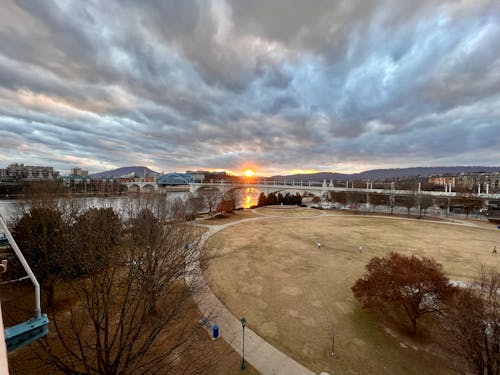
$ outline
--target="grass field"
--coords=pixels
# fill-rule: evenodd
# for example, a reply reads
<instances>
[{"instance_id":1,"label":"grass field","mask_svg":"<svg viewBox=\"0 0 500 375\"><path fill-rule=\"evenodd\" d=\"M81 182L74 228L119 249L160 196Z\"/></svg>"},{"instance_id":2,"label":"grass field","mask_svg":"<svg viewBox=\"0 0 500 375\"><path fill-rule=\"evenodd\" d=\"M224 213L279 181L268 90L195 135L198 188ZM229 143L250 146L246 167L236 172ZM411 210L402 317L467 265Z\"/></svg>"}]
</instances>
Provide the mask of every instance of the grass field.
<instances>
[{"instance_id":1,"label":"grass field","mask_svg":"<svg viewBox=\"0 0 500 375\"><path fill-rule=\"evenodd\" d=\"M230 223L241 220L250 218L257 217L252 210L237 210L234 214L230 213L226 213L222 215L215 216L214 218L206 217L197 219L196 221L201 224L206 225L221 225Z\"/></svg>"},{"instance_id":2,"label":"grass field","mask_svg":"<svg viewBox=\"0 0 500 375\"><path fill-rule=\"evenodd\" d=\"M382 256L390 251L430 256L442 263L451 280L468 280L477 275L482 265L498 267L498 257L490 253L494 245L500 246L500 233L490 228L460 226L439 222L357 216L330 216L304 217L318 212L310 209L296 210L276 215L275 210L264 208L258 212L274 217L233 225L214 235L207 244L207 249L214 257L205 275L208 282L216 294L236 316L246 316L250 327L272 344L316 372L365 374L441 374L449 372L438 345L424 335L412 340L404 332L406 322L391 325L391 320L377 319L374 314L360 309L349 288L361 276L368 261L374 256ZM336 356L331 358L332 330L336 331L335 342ZM424 332L432 333L434 321L426 321ZM323 244L320 250L313 244L318 240ZM363 245L363 254L356 251L359 245Z\"/></svg>"}]
</instances>

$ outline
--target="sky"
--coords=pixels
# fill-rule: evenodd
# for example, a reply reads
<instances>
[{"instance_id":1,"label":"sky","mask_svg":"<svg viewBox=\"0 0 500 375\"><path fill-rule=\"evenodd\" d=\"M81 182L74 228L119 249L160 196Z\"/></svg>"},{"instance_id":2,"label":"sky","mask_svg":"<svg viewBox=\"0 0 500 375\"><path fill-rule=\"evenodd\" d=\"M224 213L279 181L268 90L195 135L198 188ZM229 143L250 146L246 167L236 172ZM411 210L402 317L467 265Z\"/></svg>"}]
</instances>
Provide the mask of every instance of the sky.
<instances>
[{"instance_id":1,"label":"sky","mask_svg":"<svg viewBox=\"0 0 500 375\"><path fill-rule=\"evenodd\" d=\"M295 173L309 171L356 172L370 169L415 166L500 165L500 0L333 1L263 0L102 1L2 0L0 19L0 168L16 162L28 165L49 165L66 174L74 166L97 172L123 166L144 165L162 173L192 169L228 170L236 174L249 166L261 174Z\"/></svg>"}]
</instances>

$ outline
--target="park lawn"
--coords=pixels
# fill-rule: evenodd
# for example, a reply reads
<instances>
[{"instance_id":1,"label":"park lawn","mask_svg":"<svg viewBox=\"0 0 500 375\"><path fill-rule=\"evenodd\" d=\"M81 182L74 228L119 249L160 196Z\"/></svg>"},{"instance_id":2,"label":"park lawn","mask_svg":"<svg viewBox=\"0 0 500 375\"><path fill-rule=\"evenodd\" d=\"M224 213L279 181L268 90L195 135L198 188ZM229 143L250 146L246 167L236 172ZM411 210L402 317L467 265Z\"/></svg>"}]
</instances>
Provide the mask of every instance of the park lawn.
<instances>
[{"instance_id":1,"label":"park lawn","mask_svg":"<svg viewBox=\"0 0 500 375\"><path fill-rule=\"evenodd\" d=\"M217 216L213 218L205 217L207 218L197 219L197 222L204 225L220 225L227 224L246 219L256 217L258 216L253 213L253 210L247 209L237 210L236 209L235 214L229 213L222 214Z\"/></svg>"},{"instance_id":2,"label":"park lawn","mask_svg":"<svg viewBox=\"0 0 500 375\"><path fill-rule=\"evenodd\" d=\"M308 217L319 216L323 214L322 210L314 209L306 207L301 207L281 205L274 206L266 206L255 209L256 213L260 215L275 217Z\"/></svg>"},{"instance_id":3,"label":"park lawn","mask_svg":"<svg viewBox=\"0 0 500 375\"><path fill-rule=\"evenodd\" d=\"M498 257L490 253L495 244L500 249L500 238L495 230L456 225L440 222L377 217L357 216L299 218L295 217L269 218L234 225L215 234L207 243L207 252L213 257L205 276L215 293L235 316L246 316L251 329L281 350L314 371L349 374L449 374L448 360L439 347L429 336L432 326L423 325L425 335L415 340L406 335L407 322L404 317L395 325L371 312L361 310L350 289L356 280L363 274L365 266L372 257L385 255L390 251L429 256L442 263L451 280L470 280L478 274L482 265L499 268ZM332 329L336 334L335 357L331 357ZM320 250L315 245L315 240L323 243ZM358 252L358 245L363 245L363 253Z\"/></svg>"}]
</instances>

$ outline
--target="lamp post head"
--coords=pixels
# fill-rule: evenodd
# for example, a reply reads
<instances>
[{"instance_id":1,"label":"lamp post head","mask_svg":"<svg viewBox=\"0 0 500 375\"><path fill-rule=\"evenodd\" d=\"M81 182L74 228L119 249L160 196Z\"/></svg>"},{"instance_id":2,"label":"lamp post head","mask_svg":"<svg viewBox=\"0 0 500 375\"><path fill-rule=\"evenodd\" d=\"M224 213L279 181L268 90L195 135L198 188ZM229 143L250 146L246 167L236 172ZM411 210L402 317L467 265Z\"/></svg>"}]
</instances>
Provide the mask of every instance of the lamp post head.
<instances>
[{"instance_id":1,"label":"lamp post head","mask_svg":"<svg viewBox=\"0 0 500 375\"><path fill-rule=\"evenodd\" d=\"M246 324L246 320L244 317L242 319L241 317L241 321L240 319L243 328L245 328Z\"/></svg>"}]
</instances>

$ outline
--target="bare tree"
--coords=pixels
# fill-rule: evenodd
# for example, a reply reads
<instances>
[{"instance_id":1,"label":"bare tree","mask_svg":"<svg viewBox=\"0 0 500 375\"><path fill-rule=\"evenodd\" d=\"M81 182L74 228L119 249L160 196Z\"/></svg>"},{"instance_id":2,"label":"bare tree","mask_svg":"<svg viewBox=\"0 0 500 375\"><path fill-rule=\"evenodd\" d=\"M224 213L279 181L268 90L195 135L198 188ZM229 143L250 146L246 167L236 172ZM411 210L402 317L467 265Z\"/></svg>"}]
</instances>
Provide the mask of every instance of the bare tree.
<instances>
[{"instance_id":1,"label":"bare tree","mask_svg":"<svg viewBox=\"0 0 500 375\"><path fill-rule=\"evenodd\" d=\"M360 211L359 210L360 205L367 202L367 197L365 192L357 191L353 191L349 193L349 200L354 207L356 212Z\"/></svg>"},{"instance_id":2,"label":"bare tree","mask_svg":"<svg viewBox=\"0 0 500 375\"><path fill-rule=\"evenodd\" d=\"M331 198L333 202L337 202L342 204L343 206L347 206L349 202L349 193L345 191L341 191L335 192L337 191L332 191L331 194Z\"/></svg>"},{"instance_id":3,"label":"bare tree","mask_svg":"<svg viewBox=\"0 0 500 375\"><path fill-rule=\"evenodd\" d=\"M475 210L481 209L483 207L484 203L483 199L475 197L468 195L460 195L452 199L452 204L459 207L463 208L467 218L472 211Z\"/></svg>"},{"instance_id":4,"label":"bare tree","mask_svg":"<svg viewBox=\"0 0 500 375\"><path fill-rule=\"evenodd\" d=\"M210 217L214 217L217 210L220 204L222 199L222 195L220 191L216 188L207 188L199 190L199 195L203 200L205 204L208 208Z\"/></svg>"},{"instance_id":5,"label":"bare tree","mask_svg":"<svg viewBox=\"0 0 500 375\"><path fill-rule=\"evenodd\" d=\"M408 216L410 216L411 207L412 209L417 204L416 197L413 193L412 195L400 196L396 196L395 198L395 202L396 204L404 207L407 208Z\"/></svg>"},{"instance_id":6,"label":"bare tree","mask_svg":"<svg viewBox=\"0 0 500 375\"><path fill-rule=\"evenodd\" d=\"M195 197L191 195L191 196L188 197L186 208L186 213L190 219L194 219L199 212L203 209L203 199L199 197Z\"/></svg>"},{"instance_id":7,"label":"bare tree","mask_svg":"<svg viewBox=\"0 0 500 375\"><path fill-rule=\"evenodd\" d=\"M180 359L195 342L195 336L201 328L195 316L197 309L193 296L197 291L195 264L199 261L198 250L199 228L186 222L170 221L157 215L162 209L155 210L145 199L142 204L131 204L124 220L124 230L120 242L102 240L107 237L104 228L88 238L86 246L91 252L99 250L109 263L104 268L98 269L68 285L68 300L75 300L79 302L69 304L66 311L60 312L53 311L51 318L54 327L52 336L40 341L37 351L40 358L67 374L122 374L179 373ZM191 363L189 368L182 368L182 373L200 373L210 360L199 358L200 362ZM85 228L92 226L92 222L85 219Z\"/></svg>"},{"instance_id":8,"label":"bare tree","mask_svg":"<svg viewBox=\"0 0 500 375\"><path fill-rule=\"evenodd\" d=\"M238 189L238 185L233 184L229 189L224 195L224 199L222 200L226 202L225 204L228 209L227 211L229 211L233 214L235 214L235 212L238 201L240 194L240 190Z\"/></svg>"},{"instance_id":9,"label":"bare tree","mask_svg":"<svg viewBox=\"0 0 500 375\"><path fill-rule=\"evenodd\" d=\"M449 283L442 270L442 266L432 259L424 257L420 258L413 255L407 256L393 252L382 258L376 257L371 259L366 268L366 272L355 284L352 288L355 297L366 307L384 307L388 305L395 305L403 308L411 324L411 332L415 335L417 327L417 321L422 315L439 312L441 308L441 303L453 293L454 288Z\"/></svg>"},{"instance_id":10,"label":"bare tree","mask_svg":"<svg viewBox=\"0 0 500 375\"><path fill-rule=\"evenodd\" d=\"M451 198L443 197L445 198L436 198L435 201L439 208L444 210L445 211L445 215L448 215L448 213L450 206Z\"/></svg>"},{"instance_id":11,"label":"bare tree","mask_svg":"<svg viewBox=\"0 0 500 375\"><path fill-rule=\"evenodd\" d=\"M369 198L368 198L370 203L373 208L373 211L375 211L376 207L380 205L382 205L389 206L390 204L389 196L388 195L374 192L370 192L372 193L369 193Z\"/></svg>"},{"instance_id":12,"label":"bare tree","mask_svg":"<svg viewBox=\"0 0 500 375\"><path fill-rule=\"evenodd\" d=\"M33 206L15 224L12 233L18 245L22 250L26 258L40 282L44 293L46 306L52 306L54 303L54 290L56 282L63 272L62 262L65 257L65 253L67 248L65 232L69 229L61 211L55 208L44 207L40 206L37 207Z\"/></svg>"},{"instance_id":13,"label":"bare tree","mask_svg":"<svg viewBox=\"0 0 500 375\"><path fill-rule=\"evenodd\" d=\"M419 211L419 215L422 216L422 211L424 212L424 216L426 215L427 211L427 209L433 205L433 200L432 196L423 194L425 195L419 195L418 198Z\"/></svg>"},{"instance_id":14,"label":"bare tree","mask_svg":"<svg viewBox=\"0 0 500 375\"><path fill-rule=\"evenodd\" d=\"M456 294L449 306L442 320L448 332L446 344L451 348L459 363L459 371L466 369L477 375L497 375L500 371L500 273L494 269L487 272L483 268L479 280L470 284Z\"/></svg>"}]
</instances>

